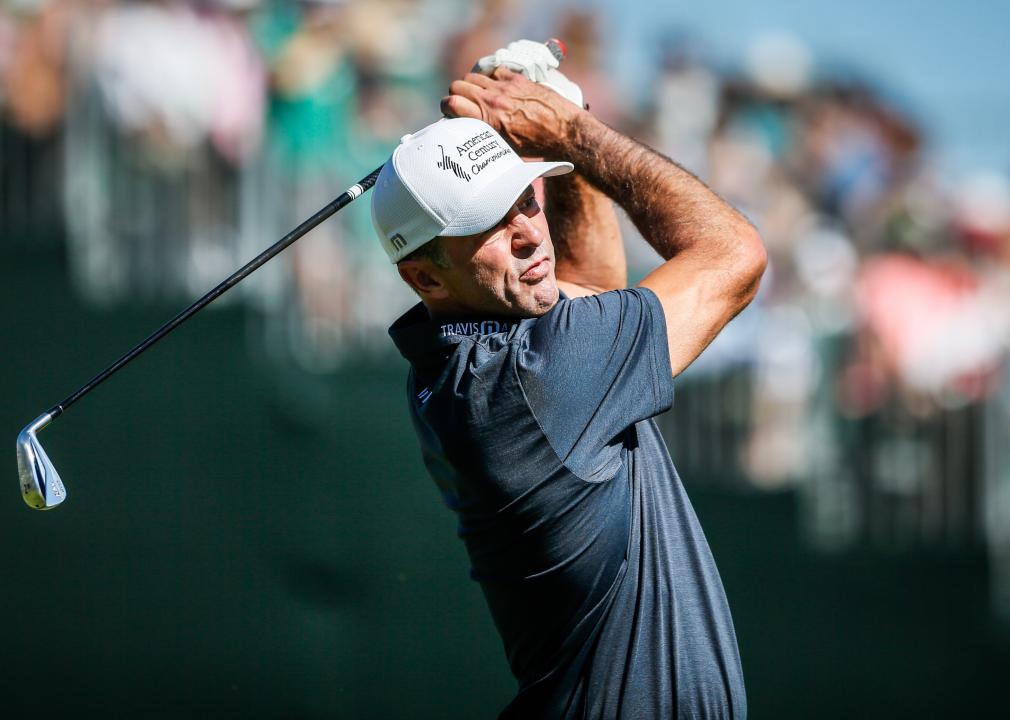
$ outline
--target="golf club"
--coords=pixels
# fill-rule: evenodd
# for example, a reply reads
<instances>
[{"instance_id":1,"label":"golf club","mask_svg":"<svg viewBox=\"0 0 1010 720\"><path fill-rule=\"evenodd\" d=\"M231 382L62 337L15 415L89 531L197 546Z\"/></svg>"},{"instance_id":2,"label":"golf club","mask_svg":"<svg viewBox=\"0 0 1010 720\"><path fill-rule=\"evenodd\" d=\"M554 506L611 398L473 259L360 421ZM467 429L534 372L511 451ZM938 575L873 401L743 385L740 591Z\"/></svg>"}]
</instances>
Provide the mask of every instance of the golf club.
<instances>
[{"instance_id":1,"label":"golf club","mask_svg":"<svg viewBox=\"0 0 1010 720\"><path fill-rule=\"evenodd\" d=\"M282 238L166 323L86 384L23 428L17 439L17 454L19 477L22 495L26 503L34 509L51 509L66 500L66 490L60 477L37 438L37 433L46 427L74 403L160 340L173 330L312 229L351 202L373 186L380 171L381 165ZM566 57L567 50L563 42L556 38L552 38L544 43L559 63Z\"/></svg>"},{"instance_id":2,"label":"golf club","mask_svg":"<svg viewBox=\"0 0 1010 720\"><path fill-rule=\"evenodd\" d=\"M66 490L59 475L37 438L37 433L46 427L73 404L202 309L322 222L360 196L373 186L380 171L381 165L347 190L170 320L78 390L28 424L19 434L17 440L17 457L21 493L29 507L42 510L54 508L66 499Z\"/></svg>"}]
</instances>

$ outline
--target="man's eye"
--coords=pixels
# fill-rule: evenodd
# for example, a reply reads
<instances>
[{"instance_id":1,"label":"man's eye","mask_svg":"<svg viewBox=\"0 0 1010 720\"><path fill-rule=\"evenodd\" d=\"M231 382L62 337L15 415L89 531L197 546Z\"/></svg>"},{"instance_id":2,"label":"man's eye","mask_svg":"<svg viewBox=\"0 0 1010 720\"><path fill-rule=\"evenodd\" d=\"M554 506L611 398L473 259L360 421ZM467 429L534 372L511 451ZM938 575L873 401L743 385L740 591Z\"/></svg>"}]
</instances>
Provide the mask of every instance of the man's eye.
<instances>
[{"instance_id":1,"label":"man's eye","mask_svg":"<svg viewBox=\"0 0 1010 720\"><path fill-rule=\"evenodd\" d=\"M518 207L519 209L524 211L533 209L537 207L537 202L535 194L532 194L527 197L520 200Z\"/></svg>"}]
</instances>

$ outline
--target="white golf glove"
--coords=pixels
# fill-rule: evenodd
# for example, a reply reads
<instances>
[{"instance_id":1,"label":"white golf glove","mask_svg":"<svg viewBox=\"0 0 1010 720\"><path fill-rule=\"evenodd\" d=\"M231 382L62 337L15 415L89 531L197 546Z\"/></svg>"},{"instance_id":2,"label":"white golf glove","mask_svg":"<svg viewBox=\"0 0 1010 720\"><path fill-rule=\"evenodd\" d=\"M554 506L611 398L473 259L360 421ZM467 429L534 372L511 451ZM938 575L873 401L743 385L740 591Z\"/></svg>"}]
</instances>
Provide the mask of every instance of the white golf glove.
<instances>
[{"instance_id":1,"label":"white golf glove","mask_svg":"<svg viewBox=\"0 0 1010 720\"><path fill-rule=\"evenodd\" d=\"M472 71L486 75L490 75L496 67L503 66L514 72L521 73L532 81L546 86L580 107L584 107L583 95L579 86L571 81L558 70L559 62L544 43L528 40L518 40L490 55L479 58Z\"/></svg>"}]
</instances>

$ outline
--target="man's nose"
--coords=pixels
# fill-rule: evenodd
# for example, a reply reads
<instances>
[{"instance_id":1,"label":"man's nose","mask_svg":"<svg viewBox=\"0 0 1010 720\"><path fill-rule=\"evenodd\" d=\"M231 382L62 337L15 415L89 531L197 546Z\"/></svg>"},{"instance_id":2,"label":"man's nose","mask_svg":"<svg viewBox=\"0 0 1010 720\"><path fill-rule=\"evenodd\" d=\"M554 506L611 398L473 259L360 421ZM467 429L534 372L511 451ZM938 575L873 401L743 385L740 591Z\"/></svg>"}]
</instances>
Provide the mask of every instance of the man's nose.
<instances>
[{"instance_id":1,"label":"man's nose","mask_svg":"<svg viewBox=\"0 0 1010 720\"><path fill-rule=\"evenodd\" d=\"M534 249L542 244L544 240L543 234L540 228L531 219L521 212L517 212L515 216L510 220L513 227L512 242L513 252L520 252L530 249Z\"/></svg>"}]
</instances>

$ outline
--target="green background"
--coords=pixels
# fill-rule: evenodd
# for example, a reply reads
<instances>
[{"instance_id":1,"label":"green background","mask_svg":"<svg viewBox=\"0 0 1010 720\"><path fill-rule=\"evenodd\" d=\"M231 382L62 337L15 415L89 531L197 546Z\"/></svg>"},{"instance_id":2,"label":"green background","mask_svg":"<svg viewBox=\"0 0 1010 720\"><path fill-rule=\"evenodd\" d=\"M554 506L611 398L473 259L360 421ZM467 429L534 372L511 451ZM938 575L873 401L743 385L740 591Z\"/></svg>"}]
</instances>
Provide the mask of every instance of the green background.
<instances>
[{"instance_id":1,"label":"green background","mask_svg":"<svg viewBox=\"0 0 1010 720\"><path fill-rule=\"evenodd\" d=\"M31 512L18 497L14 444L18 430L171 316L176 306L91 308L71 291L65 262L56 245L0 246L0 398L0 429L8 441L7 492L0 494L0 628L0 711L6 717L32 716L438 718L493 718L514 690L499 642L455 532L455 521L424 473L405 408L403 360L363 358L334 375L312 377L266 362L244 313L234 307L206 311L74 408L39 436L68 487L68 501L52 513ZM978 717L1006 705L1010 644L988 613L986 560L982 552L885 554L867 550L827 556L804 549L798 529L797 501L793 493L743 494L692 485L690 468L681 468L723 575L740 641L752 718L825 718Z\"/></svg>"}]
</instances>

